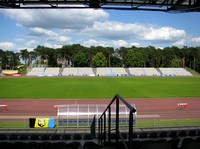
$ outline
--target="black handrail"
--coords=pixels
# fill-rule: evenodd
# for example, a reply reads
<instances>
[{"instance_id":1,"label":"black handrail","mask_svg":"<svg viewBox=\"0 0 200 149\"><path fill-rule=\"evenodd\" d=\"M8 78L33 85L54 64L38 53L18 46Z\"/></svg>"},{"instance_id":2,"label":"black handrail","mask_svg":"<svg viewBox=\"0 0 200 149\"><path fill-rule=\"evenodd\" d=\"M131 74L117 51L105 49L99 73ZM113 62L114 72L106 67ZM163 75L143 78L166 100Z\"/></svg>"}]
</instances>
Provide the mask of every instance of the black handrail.
<instances>
[{"instance_id":1,"label":"black handrail","mask_svg":"<svg viewBox=\"0 0 200 149\"><path fill-rule=\"evenodd\" d=\"M90 127L90 132L93 138L97 137L96 136L96 130L95 132L96 128L96 116L95 114Z\"/></svg>"},{"instance_id":2,"label":"black handrail","mask_svg":"<svg viewBox=\"0 0 200 149\"><path fill-rule=\"evenodd\" d=\"M98 139L99 145L103 146L103 140L105 144L107 139L106 132L108 133L108 144L112 143L111 142L111 106L116 100L116 122L115 126L116 136L115 140L116 142L116 149L119 147L119 133L120 135L119 126L119 102L121 101L129 110L129 132L128 130L129 135L128 142L128 146L127 148L131 149L132 147L132 142L133 122L133 113L135 113L137 109L130 104L122 97L118 94L116 94L110 103L99 118L98 123L98 135L99 135ZM107 123L106 119L108 119L108 130L106 128L107 125L105 124ZM106 116L107 112L108 114L108 118Z\"/></svg>"}]
</instances>

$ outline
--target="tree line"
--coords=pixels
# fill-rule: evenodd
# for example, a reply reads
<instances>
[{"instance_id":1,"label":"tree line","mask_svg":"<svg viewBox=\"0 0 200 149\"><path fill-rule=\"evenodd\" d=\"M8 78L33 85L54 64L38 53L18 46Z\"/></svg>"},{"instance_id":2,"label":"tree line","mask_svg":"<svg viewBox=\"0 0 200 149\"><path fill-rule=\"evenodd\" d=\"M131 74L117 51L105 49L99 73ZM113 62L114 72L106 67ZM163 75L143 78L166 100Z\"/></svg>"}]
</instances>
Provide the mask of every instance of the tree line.
<instances>
[{"instance_id":1,"label":"tree line","mask_svg":"<svg viewBox=\"0 0 200 149\"><path fill-rule=\"evenodd\" d=\"M145 47L137 47L133 46L129 48L127 47L122 47L115 49L112 47L108 47L96 46L86 47L79 44L75 44L71 45L66 45L61 48L55 48L57 49L41 46L37 46L34 50L29 52L27 49L20 50L20 52L6 51L0 50L0 69L15 69L15 66L20 65L22 60L26 67L30 65L47 65L50 67L156 67L154 68L163 67L187 67L195 70L200 72L200 47L186 47L180 48L173 46L162 49L151 46Z\"/></svg>"}]
</instances>

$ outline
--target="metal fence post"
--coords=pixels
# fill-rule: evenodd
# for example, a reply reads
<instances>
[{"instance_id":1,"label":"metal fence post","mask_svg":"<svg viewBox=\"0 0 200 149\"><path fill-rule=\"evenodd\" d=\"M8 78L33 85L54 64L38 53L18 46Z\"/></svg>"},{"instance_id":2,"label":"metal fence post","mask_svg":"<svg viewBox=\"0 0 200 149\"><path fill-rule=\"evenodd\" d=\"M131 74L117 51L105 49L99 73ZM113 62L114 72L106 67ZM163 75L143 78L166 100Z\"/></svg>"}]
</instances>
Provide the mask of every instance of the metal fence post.
<instances>
[{"instance_id":1,"label":"metal fence post","mask_svg":"<svg viewBox=\"0 0 200 149\"><path fill-rule=\"evenodd\" d=\"M106 112L104 115L104 145L106 141Z\"/></svg>"},{"instance_id":2,"label":"metal fence post","mask_svg":"<svg viewBox=\"0 0 200 149\"><path fill-rule=\"evenodd\" d=\"M110 146L111 140L111 107L109 107L108 112L108 142Z\"/></svg>"},{"instance_id":3,"label":"metal fence post","mask_svg":"<svg viewBox=\"0 0 200 149\"><path fill-rule=\"evenodd\" d=\"M102 139L103 141L102 136L102 132L103 126L102 122L103 124L102 120L102 116L100 119L101 123L100 121L100 128L101 126L100 131L101 143L101 147L102 145Z\"/></svg>"},{"instance_id":4,"label":"metal fence post","mask_svg":"<svg viewBox=\"0 0 200 149\"><path fill-rule=\"evenodd\" d=\"M118 136L119 138L119 99L117 96L116 103L116 149L118 148L119 140Z\"/></svg>"},{"instance_id":5,"label":"metal fence post","mask_svg":"<svg viewBox=\"0 0 200 149\"><path fill-rule=\"evenodd\" d=\"M98 121L98 143L100 146L100 118Z\"/></svg>"},{"instance_id":6,"label":"metal fence post","mask_svg":"<svg viewBox=\"0 0 200 149\"><path fill-rule=\"evenodd\" d=\"M130 111L129 116L129 149L132 149L132 142L133 136L132 138L133 126L133 111Z\"/></svg>"}]
</instances>

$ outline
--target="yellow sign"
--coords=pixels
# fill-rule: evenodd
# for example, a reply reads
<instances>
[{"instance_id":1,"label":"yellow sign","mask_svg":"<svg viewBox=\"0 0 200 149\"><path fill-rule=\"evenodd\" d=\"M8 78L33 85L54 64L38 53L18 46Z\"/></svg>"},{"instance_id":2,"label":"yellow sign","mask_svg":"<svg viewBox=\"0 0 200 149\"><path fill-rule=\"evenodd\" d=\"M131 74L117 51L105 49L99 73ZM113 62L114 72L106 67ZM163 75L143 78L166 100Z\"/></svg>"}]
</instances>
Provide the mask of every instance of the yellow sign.
<instances>
[{"instance_id":1,"label":"yellow sign","mask_svg":"<svg viewBox=\"0 0 200 149\"><path fill-rule=\"evenodd\" d=\"M37 128L47 128L48 126L48 124L49 118L36 118L35 125L34 127Z\"/></svg>"}]
</instances>

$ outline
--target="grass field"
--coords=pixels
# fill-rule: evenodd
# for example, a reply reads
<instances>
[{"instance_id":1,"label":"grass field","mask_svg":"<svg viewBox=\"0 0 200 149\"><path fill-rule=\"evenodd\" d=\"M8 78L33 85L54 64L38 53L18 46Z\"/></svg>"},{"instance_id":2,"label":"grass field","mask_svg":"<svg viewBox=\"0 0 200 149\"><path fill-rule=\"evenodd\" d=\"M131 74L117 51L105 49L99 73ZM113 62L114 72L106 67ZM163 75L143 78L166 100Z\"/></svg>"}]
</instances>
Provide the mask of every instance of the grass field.
<instances>
[{"instance_id":1,"label":"grass field","mask_svg":"<svg viewBox=\"0 0 200 149\"><path fill-rule=\"evenodd\" d=\"M75 78L70 78L0 78L0 99L17 99L21 98L23 99L27 98L31 99L35 98L40 99L81 99L85 98L89 99L96 98L108 98L110 99L117 93L121 95L125 98L153 98L188 97L200 97L200 78L195 78L191 77L187 78L169 77L158 77L154 78L144 77L139 78L129 77L115 77L111 78L105 77L97 77L91 78L89 77Z\"/></svg>"}]
</instances>

